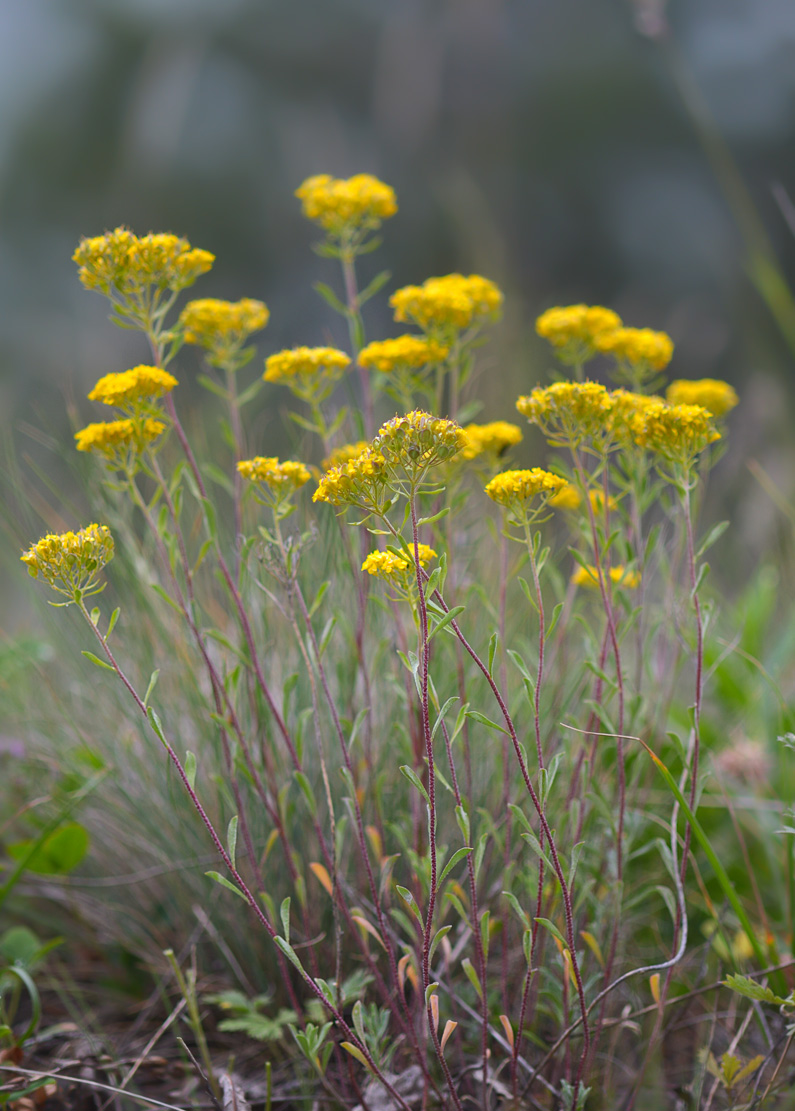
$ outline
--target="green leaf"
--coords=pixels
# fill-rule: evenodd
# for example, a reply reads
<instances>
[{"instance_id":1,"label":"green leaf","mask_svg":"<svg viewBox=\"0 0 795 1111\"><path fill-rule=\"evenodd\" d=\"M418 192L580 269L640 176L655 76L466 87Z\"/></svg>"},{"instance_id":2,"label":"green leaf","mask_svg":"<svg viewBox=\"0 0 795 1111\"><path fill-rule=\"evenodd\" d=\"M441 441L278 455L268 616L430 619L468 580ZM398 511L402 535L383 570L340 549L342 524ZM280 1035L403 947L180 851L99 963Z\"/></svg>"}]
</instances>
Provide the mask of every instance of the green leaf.
<instances>
[{"instance_id":1,"label":"green leaf","mask_svg":"<svg viewBox=\"0 0 795 1111\"><path fill-rule=\"evenodd\" d=\"M418 527L424 525L433 524L447 516L450 511L449 505L431 516L420 518L417 523ZM411 543L408 548L413 551L413 546Z\"/></svg>"},{"instance_id":2,"label":"green leaf","mask_svg":"<svg viewBox=\"0 0 795 1111\"><path fill-rule=\"evenodd\" d=\"M410 891L404 887L396 884L396 890L400 896L416 917L422 929L424 930L424 923L417 903Z\"/></svg>"},{"instance_id":3,"label":"green leaf","mask_svg":"<svg viewBox=\"0 0 795 1111\"><path fill-rule=\"evenodd\" d=\"M273 939L276 945L292 964L302 973L304 972L303 967L297 955L289 943L282 937L277 935Z\"/></svg>"},{"instance_id":4,"label":"green leaf","mask_svg":"<svg viewBox=\"0 0 795 1111\"><path fill-rule=\"evenodd\" d=\"M375 276L371 281L358 295L358 302L361 307L382 289L391 278L391 272L384 270Z\"/></svg>"},{"instance_id":5,"label":"green leaf","mask_svg":"<svg viewBox=\"0 0 795 1111\"><path fill-rule=\"evenodd\" d=\"M344 317L348 317L348 309L346 305L342 303L335 293L327 284L320 282L316 282L312 284L315 290L326 302L333 310Z\"/></svg>"},{"instance_id":6,"label":"green leaf","mask_svg":"<svg viewBox=\"0 0 795 1111\"><path fill-rule=\"evenodd\" d=\"M205 875L235 894L246 902L248 902L246 895L233 883L225 877L217 872L213 871L207 871Z\"/></svg>"},{"instance_id":7,"label":"green leaf","mask_svg":"<svg viewBox=\"0 0 795 1111\"><path fill-rule=\"evenodd\" d=\"M185 756L184 767L187 779L191 789L195 789L195 784L197 769L197 761L195 755L191 751L187 751Z\"/></svg>"},{"instance_id":8,"label":"green leaf","mask_svg":"<svg viewBox=\"0 0 795 1111\"><path fill-rule=\"evenodd\" d=\"M493 677L493 665L495 656L499 641L499 637L497 632L494 632L489 640L488 655L488 674Z\"/></svg>"},{"instance_id":9,"label":"green leaf","mask_svg":"<svg viewBox=\"0 0 795 1111\"><path fill-rule=\"evenodd\" d=\"M86 855L89 845L89 836L85 828L77 822L71 822L63 825L48 836L38 847L27 861L26 868L31 872L44 875L65 875L74 870ZM12 859L19 860L26 856L34 842L30 840L7 845L7 852Z\"/></svg>"},{"instance_id":10,"label":"green leaf","mask_svg":"<svg viewBox=\"0 0 795 1111\"><path fill-rule=\"evenodd\" d=\"M483 990L478 976L469 958L463 958L461 965L467 977L481 999L483 998Z\"/></svg>"},{"instance_id":11,"label":"green leaf","mask_svg":"<svg viewBox=\"0 0 795 1111\"><path fill-rule=\"evenodd\" d=\"M148 705L150 697L154 690L160 673L160 669L157 669L152 672L143 701L144 707Z\"/></svg>"},{"instance_id":12,"label":"green leaf","mask_svg":"<svg viewBox=\"0 0 795 1111\"><path fill-rule=\"evenodd\" d=\"M558 622L565 605L565 602L559 602L554 607L551 618L547 626L545 637L545 641L551 636Z\"/></svg>"},{"instance_id":13,"label":"green leaf","mask_svg":"<svg viewBox=\"0 0 795 1111\"><path fill-rule=\"evenodd\" d=\"M446 627L457 618L457 616L465 610L465 606L460 605L451 608L439 620L429 633L428 638L428 642L440 631Z\"/></svg>"},{"instance_id":14,"label":"green leaf","mask_svg":"<svg viewBox=\"0 0 795 1111\"><path fill-rule=\"evenodd\" d=\"M450 872L460 861L464 859L473 851L471 847L462 847L456 851L445 866L438 879L437 886L437 891Z\"/></svg>"},{"instance_id":15,"label":"green leaf","mask_svg":"<svg viewBox=\"0 0 795 1111\"><path fill-rule=\"evenodd\" d=\"M726 520L715 525L709 532L698 549L696 555L696 559L700 559L710 547L712 547L723 534L729 526L730 522Z\"/></svg>"},{"instance_id":16,"label":"green leaf","mask_svg":"<svg viewBox=\"0 0 795 1111\"><path fill-rule=\"evenodd\" d=\"M542 925L559 940L564 947L568 949L568 943L564 936L551 920L541 917L537 917L533 920Z\"/></svg>"},{"instance_id":17,"label":"green leaf","mask_svg":"<svg viewBox=\"0 0 795 1111\"><path fill-rule=\"evenodd\" d=\"M429 950L429 961L432 961L437 947L443 938L449 933L452 928L452 924L448 924L439 929L432 940Z\"/></svg>"},{"instance_id":18,"label":"green leaf","mask_svg":"<svg viewBox=\"0 0 795 1111\"><path fill-rule=\"evenodd\" d=\"M429 807L430 801L427 791L419 778L412 768L406 765L401 765L400 770L402 773L422 795Z\"/></svg>"},{"instance_id":19,"label":"green leaf","mask_svg":"<svg viewBox=\"0 0 795 1111\"><path fill-rule=\"evenodd\" d=\"M109 620L107 632L104 639L107 641L114 629L120 614L120 607L116 607L113 611Z\"/></svg>"},{"instance_id":20,"label":"green leaf","mask_svg":"<svg viewBox=\"0 0 795 1111\"><path fill-rule=\"evenodd\" d=\"M233 866L236 866L236 849L238 826L238 816L236 815L229 820L227 831L227 849Z\"/></svg>"},{"instance_id":21,"label":"green leaf","mask_svg":"<svg viewBox=\"0 0 795 1111\"><path fill-rule=\"evenodd\" d=\"M285 939L289 942L290 936L290 910L291 900L289 896L282 901L280 908L280 915Z\"/></svg>"},{"instance_id":22,"label":"green leaf","mask_svg":"<svg viewBox=\"0 0 795 1111\"><path fill-rule=\"evenodd\" d=\"M344 1041L339 1044L343 1048L369 1071L370 1067L365 1056L360 1049L359 1049L349 1041Z\"/></svg>"},{"instance_id":23,"label":"green leaf","mask_svg":"<svg viewBox=\"0 0 795 1111\"><path fill-rule=\"evenodd\" d=\"M106 662L99 659L96 655L89 651L83 650L81 654L90 661L99 667L107 670L114 671L113 666Z\"/></svg>"},{"instance_id":24,"label":"green leaf","mask_svg":"<svg viewBox=\"0 0 795 1111\"><path fill-rule=\"evenodd\" d=\"M730 974L722 984L745 997L753 1000L791 1008L795 1008L795 1001L791 996L787 999L780 997L770 989L745 976L737 974Z\"/></svg>"},{"instance_id":25,"label":"green leaf","mask_svg":"<svg viewBox=\"0 0 795 1111\"><path fill-rule=\"evenodd\" d=\"M467 717L479 723L504 734L510 736L509 732L487 717L478 711L469 710L465 713Z\"/></svg>"}]
</instances>

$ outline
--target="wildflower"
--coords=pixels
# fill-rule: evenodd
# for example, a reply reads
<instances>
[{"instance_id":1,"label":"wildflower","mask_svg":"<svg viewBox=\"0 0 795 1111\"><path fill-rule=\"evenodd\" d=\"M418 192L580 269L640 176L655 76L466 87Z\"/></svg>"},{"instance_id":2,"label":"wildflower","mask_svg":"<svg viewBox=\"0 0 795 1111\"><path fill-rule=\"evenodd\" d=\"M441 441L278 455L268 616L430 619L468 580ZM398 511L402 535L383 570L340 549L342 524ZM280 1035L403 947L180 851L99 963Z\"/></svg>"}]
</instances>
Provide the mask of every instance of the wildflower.
<instances>
[{"instance_id":1,"label":"wildflower","mask_svg":"<svg viewBox=\"0 0 795 1111\"><path fill-rule=\"evenodd\" d=\"M566 480L552 473L539 468L534 468L527 470L511 470L500 473L486 485L485 491L491 499L504 506L514 508L525 505L532 499L540 495L545 501L551 496L557 494L567 485Z\"/></svg>"},{"instance_id":2,"label":"wildflower","mask_svg":"<svg viewBox=\"0 0 795 1111\"><path fill-rule=\"evenodd\" d=\"M279 462L278 457L256 457L249 460L238 461L237 468L242 477L252 482L264 483L275 489L288 487L293 489L297 489L304 485L311 477L308 469L303 463L295 461Z\"/></svg>"},{"instance_id":3,"label":"wildflower","mask_svg":"<svg viewBox=\"0 0 795 1111\"><path fill-rule=\"evenodd\" d=\"M590 490L588 496L592 508L595 513L603 513L605 505L605 498L604 493L601 489ZM607 508L610 513L618 508L618 503L615 497L608 495L607 500Z\"/></svg>"},{"instance_id":4,"label":"wildflower","mask_svg":"<svg viewBox=\"0 0 795 1111\"><path fill-rule=\"evenodd\" d=\"M635 366L644 366L656 371L662 370L671 362L674 346L670 337L665 333L646 328L641 329L618 327L612 330L600 332L594 339L594 347L603 354L611 354L619 361Z\"/></svg>"},{"instance_id":5,"label":"wildflower","mask_svg":"<svg viewBox=\"0 0 795 1111\"><path fill-rule=\"evenodd\" d=\"M622 588L635 589L640 585L641 577L639 571L629 570L623 565L610 567L609 576L613 584ZM599 580L597 568L590 565L586 567L579 565L572 576L571 580L573 584L591 589L599 589Z\"/></svg>"},{"instance_id":6,"label":"wildflower","mask_svg":"<svg viewBox=\"0 0 795 1111\"><path fill-rule=\"evenodd\" d=\"M215 257L208 251L192 248L187 240L169 233L151 234L139 237L123 226L102 236L82 239L72 257L79 267L79 279L86 289L95 289L110 296L115 289L124 295L140 294L145 287L152 285L160 289L169 289L175 292L187 287L211 268Z\"/></svg>"},{"instance_id":7,"label":"wildflower","mask_svg":"<svg viewBox=\"0 0 795 1111\"><path fill-rule=\"evenodd\" d=\"M416 475L420 470L446 462L458 453L467 444L463 429L454 421L444 418L435 417L423 410L415 410L401 417L397 416L383 424L373 442L373 449L380 452L392 467L398 466Z\"/></svg>"},{"instance_id":8,"label":"wildflower","mask_svg":"<svg viewBox=\"0 0 795 1111\"><path fill-rule=\"evenodd\" d=\"M97 582L96 575L114 556L114 542L109 529L106 525L91 524L75 533L70 531L62 534L48 534L19 557L27 566L29 574L36 579L40 575L53 589L65 595L72 601L79 601L81 597L103 589Z\"/></svg>"},{"instance_id":9,"label":"wildflower","mask_svg":"<svg viewBox=\"0 0 795 1111\"><path fill-rule=\"evenodd\" d=\"M670 461L689 467L695 457L709 445L721 437L714 425L712 413L701 406L683 404L671 406L658 402L635 414L631 422L631 428L636 443L640 446L656 452Z\"/></svg>"},{"instance_id":10,"label":"wildflower","mask_svg":"<svg viewBox=\"0 0 795 1111\"><path fill-rule=\"evenodd\" d=\"M294 194L302 201L302 215L317 223L333 236L340 237L347 233L363 230L376 230L384 220L393 216L397 211L396 197L392 188L371 175L359 174L347 179L336 179L324 174L311 177L304 181Z\"/></svg>"},{"instance_id":11,"label":"wildflower","mask_svg":"<svg viewBox=\"0 0 795 1111\"><path fill-rule=\"evenodd\" d=\"M547 387L536 387L529 396L521 396L516 403L517 410L540 428L553 444L577 444L587 437L605 436L609 431L609 418L613 405L607 390L601 385L590 381L580 382L559 382Z\"/></svg>"},{"instance_id":12,"label":"wildflower","mask_svg":"<svg viewBox=\"0 0 795 1111\"><path fill-rule=\"evenodd\" d=\"M264 380L268 382L284 382L289 384L297 380L305 385L317 379L336 380L351 362L350 357L342 351L329 347L307 347L303 346L270 355L265 363Z\"/></svg>"},{"instance_id":13,"label":"wildflower","mask_svg":"<svg viewBox=\"0 0 795 1111\"><path fill-rule=\"evenodd\" d=\"M269 310L262 301L245 298L237 302L232 302L215 299L202 299L189 302L180 315L185 341L205 348L209 353L210 361L217 365L226 362L233 363L249 336L265 327L269 319Z\"/></svg>"},{"instance_id":14,"label":"wildflower","mask_svg":"<svg viewBox=\"0 0 795 1111\"><path fill-rule=\"evenodd\" d=\"M637 414L645 412L649 407L663 403L663 399L655 395L647 395L623 389L617 389L610 392L610 398L612 405L609 421L612 437L623 446L634 441L632 430L632 421Z\"/></svg>"},{"instance_id":15,"label":"wildflower","mask_svg":"<svg viewBox=\"0 0 795 1111\"><path fill-rule=\"evenodd\" d=\"M495 319L503 300L503 295L495 283L479 275L465 276L456 273L441 277L428 278L421 286L408 286L396 291L390 298L390 305L395 309L394 318L397 322L412 321L427 331L448 331L468 328Z\"/></svg>"},{"instance_id":16,"label":"wildflower","mask_svg":"<svg viewBox=\"0 0 795 1111\"><path fill-rule=\"evenodd\" d=\"M460 454L462 459L471 460L483 454L490 454L497 457L501 456L508 448L521 442L523 437L520 429L514 424L504 421L495 421L483 425L472 423L465 426L463 430L467 441Z\"/></svg>"},{"instance_id":17,"label":"wildflower","mask_svg":"<svg viewBox=\"0 0 795 1111\"><path fill-rule=\"evenodd\" d=\"M621 319L615 312L602 306L577 305L550 308L536 319L536 331L552 345L561 361L568 364L580 364L595 354L597 337L621 326Z\"/></svg>"},{"instance_id":18,"label":"wildflower","mask_svg":"<svg viewBox=\"0 0 795 1111\"><path fill-rule=\"evenodd\" d=\"M548 501L549 506L556 509L575 510L582 504L582 496L574 483L565 483L565 485L556 493L551 496Z\"/></svg>"},{"instance_id":19,"label":"wildflower","mask_svg":"<svg viewBox=\"0 0 795 1111\"><path fill-rule=\"evenodd\" d=\"M360 455L368 448L369 444L367 441L360 441L350 444L346 444L332 451L331 454L322 461L322 465L325 471L340 466L352 459Z\"/></svg>"},{"instance_id":20,"label":"wildflower","mask_svg":"<svg viewBox=\"0 0 795 1111\"><path fill-rule=\"evenodd\" d=\"M336 506L347 505L357 505L372 510L377 510L381 504L381 497L386 485L386 460L382 454L368 446L361 454L338 466L333 467L322 477L313 497L313 501L322 501Z\"/></svg>"},{"instance_id":21,"label":"wildflower","mask_svg":"<svg viewBox=\"0 0 795 1111\"><path fill-rule=\"evenodd\" d=\"M127 371L109 374L100 379L89 394L87 399L124 409L136 409L170 391L178 384L177 379L168 372L157 367L144 365L139 365Z\"/></svg>"},{"instance_id":22,"label":"wildflower","mask_svg":"<svg viewBox=\"0 0 795 1111\"><path fill-rule=\"evenodd\" d=\"M361 569L370 574L386 580L401 578L405 579L407 570L414 562L414 553L412 548L410 558L405 554L401 555L391 551L373 551L365 558ZM418 547L419 564L423 567L432 559L437 557L436 551L426 544L420 543Z\"/></svg>"},{"instance_id":23,"label":"wildflower","mask_svg":"<svg viewBox=\"0 0 795 1111\"><path fill-rule=\"evenodd\" d=\"M97 451L109 460L119 460L122 453L131 451L138 452L158 438L167 429L164 422L152 418L148 418L143 421L128 419L90 424L75 434L77 451Z\"/></svg>"},{"instance_id":24,"label":"wildflower","mask_svg":"<svg viewBox=\"0 0 795 1111\"><path fill-rule=\"evenodd\" d=\"M406 335L368 344L359 354L359 363L362 367L375 369L384 373L393 372L396 368L416 370L429 364L438 363L445 359L449 352L449 348L427 338L413 335Z\"/></svg>"},{"instance_id":25,"label":"wildflower","mask_svg":"<svg viewBox=\"0 0 795 1111\"><path fill-rule=\"evenodd\" d=\"M733 387L724 381L708 378L699 380L676 380L671 382L666 391L666 398L670 405L690 404L702 406L708 410L717 418L722 417L738 404L738 396Z\"/></svg>"}]
</instances>

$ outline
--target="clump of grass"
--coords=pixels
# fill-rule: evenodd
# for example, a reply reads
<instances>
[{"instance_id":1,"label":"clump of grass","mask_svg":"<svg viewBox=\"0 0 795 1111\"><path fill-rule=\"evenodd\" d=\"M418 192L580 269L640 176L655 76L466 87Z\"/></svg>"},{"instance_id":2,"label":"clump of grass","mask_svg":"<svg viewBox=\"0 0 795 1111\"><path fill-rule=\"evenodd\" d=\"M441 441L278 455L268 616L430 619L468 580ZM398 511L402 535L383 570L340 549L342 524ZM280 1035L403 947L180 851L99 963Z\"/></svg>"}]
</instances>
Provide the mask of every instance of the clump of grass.
<instances>
[{"instance_id":1,"label":"clump of grass","mask_svg":"<svg viewBox=\"0 0 795 1111\"><path fill-rule=\"evenodd\" d=\"M137 879L135 945L149 954L190 930L189 901L211 901L224 949L251 986L279 977L278 992L233 998L244 1028L281 1032L290 1013L297 1062L338 1105L354 1104L372 1077L404 1108L415 1100L396 1079L411 1064L419 1069L422 1096L462 1110L465 1099L487 1108L502 1099L570 1109L647 1103L666 1015L724 974L782 965L790 944L792 897L771 909L757 895L750 856L771 832L762 811L751 820L705 807L725 790L705 759L721 694L744 689L736 668L767 676L754 647L720 649L704 556L723 528L699 536L697 511L709 471L723 449L735 391L716 380L672 384L668 401L659 395L674 348L666 334L628 327L609 309L581 305L547 310L536 324L557 358L552 384L534 386L516 402L523 421L478 422L477 355L499 317L503 293L485 276L452 274L393 292L394 319L414 330L396 339L366 343L363 308L389 280L383 273L360 291L356 265L397 207L390 187L363 174L346 182L313 177L297 193L325 234L317 251L341 265L341 292L318 288L347 324L347 348L300 346L268 356L263 375L244 381L269 312L260 302L193 301L177 311L178 295L211 267L213 257L173 235L137 236L123 228L81 243L75 254L83 284L107 296L115 322L141 331L147 364L103 377L90 396L114 412L76 433L78 451L91 452L98 524L45 536L21 558L84 618L92 683L57 691L67 759L110 766L113 804L95 812L108 857ZM177 407L178 363L185 343L202 347L228 455L207 459L195 450ZM265 384L294 398L295 459L280 460L245 431ZM754 1068L689 1059L686 1083L702 1086L708 1070L728 1093L778 1074L778 1030L767 1023L768 1045ZM518 465L528 426L536 428L531 466ZM88 606L109 582L114 602ZM588 376L598 370L617 382L614 389Z\"/></svg>"}]
</instances>

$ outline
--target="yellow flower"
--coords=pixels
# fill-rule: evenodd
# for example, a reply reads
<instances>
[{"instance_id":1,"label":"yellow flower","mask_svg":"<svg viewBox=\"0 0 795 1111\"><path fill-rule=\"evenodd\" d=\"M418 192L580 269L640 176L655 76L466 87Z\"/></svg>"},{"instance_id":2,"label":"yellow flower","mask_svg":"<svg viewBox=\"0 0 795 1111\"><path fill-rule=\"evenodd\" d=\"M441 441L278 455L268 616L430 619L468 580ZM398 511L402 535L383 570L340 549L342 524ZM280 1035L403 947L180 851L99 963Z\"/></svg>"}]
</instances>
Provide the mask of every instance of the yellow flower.
<instances>
[{"instance_id":1,"label":"yellow flower","mask_svg":"<svg viewBox=\"0 0 795 1111\"><path fill-rule=\"evenodd\" d=\"M264 380L268 382L284 382L289 383L298 379L306 382L323 377L327 380L334 380L339 377L351 361L350 357L342 351L329 347L302 347L285 350L268 357L265 364Z\"/></svg>"},{"instance_id":2,"label":"yellow flower","mask_svg":"<svg viewBox=\"0 0 795 1111\"><path fill-rule=\"evenodd\" d=\"M77 451L97 451L111 460L125 451L140 451L147 444L152 442L165 431L166 425L161 421L147 417L143 422L127 419L110 422L92 423L75 434Z\"/></svg>"},{"instance_id":3,"label":"yellow flower","mask_svg":"<svg viewBox=\"0 0 795 1111\"><path fill-rule=\"evenodd\" d=\"M672 406L659 402L647 407L632 418L631 427L636 443L640 446L659 453L668 460L689 466L693 459L710 444L721 438L714 425L712 413L701 406L682 404Z\"/></svg>"},{"instance_id":4,"label":"yellow flower","mask_svg":"<svg viewBox=\"0 0 795 1111\"><path fill-rule=\"evenodd\" d=\"M368 554L362 565L362 570L370 574L386 580L399 578L406 580L406 573L414 561L413 547L409 545L410 559L406 554L402 555L389 551L375 551ZM424 567L429 561L437 556L436 551L426 544L421 543L417 545L420 565Z\"/></svg>"},{"instance_id":5,"label":"yellow flower","mask_svg":"<svg viewBox=\"0 0 795 1111\"><path fill-rule=\"evenodd\" d=\"M670 405L690 404L704 407L719 419L738 404L738 396L733 387L724 381L708 378L699 380L676 380L671 382L666 391L666 398Z\"/></svg>"},{"instance_id":6,"label":"yellow flower","mask_svg":"<svg viewBox=\"0 0 795 1111\"><path fill-rule=\"evenodd\" d=\"M169 233L151 234L139 237L123 226L102 236L83 239L72 256L79 268L79 278L86 289L97 289L108 295L114 288L125 294L137 294L150 285L176 292L192 284L196 278L210 269L214 261L214 255L207 251L192 248L187 240Z\"/></svg>"},{"instance_id":7,"label":"yellow flower","mask_svg":"<svg viewBox=\"0 0 795 1111\"><path fill-rule=\"evenodd\" d=\"M405 335L392 339L370 343L360 352L359 362L362 367L375 369L384 373L393 372L396 368L415 370L433 363L439 363L447 357L449 348L424 337L409 335Z\"/></svg>"},{"instance_id":8,"label":"yellow flower","mask_svg":"<svg viewBox=\"0 0 795 1111\"><path fill-rule=\"evenodd\" d=\"M203 347L210 353L211 361L218 363L235 358L250 335L266 327L269 319L269 310L262 301L245 298L237 302L231 302L215 299L202 299L189 302L180 314L180 322L184 330L185 342Z\"/></svg>"},{"instance_id":9,"label":"yellow flower","mask_svg":"<svg viewBox=\"0 0 795 1111\"><path fill-rule=\"evenodd\" d=\"M352 459L360 455L368 448L369 444L366 440L350 444L346 444L332 451L331 454L322 461L323 470L328 470L332 468L340 466Z\"/></svg>"},{"instance_id":10,"label":"yellow flower","mask_svg":"<svg viewBox=\"0 0 795 1111\"><path fill-rule=\"evenodd\" d=\"M390 218L397 212L396 196L392 188L371 175L359 174L347 179L336 179L324 174L311 177L304 181L294 194L302 201L302 213L309 219L317 223L334 236L338 237L347 232L377 229L383 220Z\"/></svg>"},{"instance_id":11,"label":"yellow flower","mask_svg":"<svg viewBox=\"0 0 795 1111\"><path fill-rule=\"evenodd\" d=\"M504 421L495 421L483 425L471 423L463 428L466 439L466 443L460 454L461 458L468 460L474 459L483 454L490 454L499 457L510 447L520 443L523 437L520 429L514 424Z\"/></svg>"},{"instance_id":12,"label":"yellow flower","mask_svg":"<svg viewBox=\"0 0 795 1111\"><path fill-rule=\"evenodd\" d=\"M49 534L37 542L20 557L27 566L29 574L36 579L40 575L56 590L75 601L78 592L83 596L96 592L101 589L96 580L97 573L114 557L114 543L109 529L106 525L91 524L75 533L70 531L62 534Z\"/></svg>"},{"instance_id":13,"label":"yellow flower","mask_svg":"<svg viewBox=\"0 0 795 1111\"><path fill-rule=\"evenodd\" d=\"M623 564L610 568L609 576L613 584L628 589L635 589L640 585L641 579L640 573L636 571L629 571ZM571 579L573 584L591 589L598 589L599 585L598 573L596 567L589 565L587 568L579 564Z\"/></svg>"},{"instance_id":14,"label":"yellow flower","mask_svg":"<svg viewBox=\"0 0 795 1111\"><path fill-rule=\"evenodd\" d=\"M454 421L433 416L423 410L415 410L401 417L396 416L381 426L373 442L373 449L381 453L389 465L402 467L408 471L416 472L448 461L466 445L464 430Z\"/></svg>"},{"instance_id":15,"label":"yellow flower","mask_svg":"<svg viewBox=\"0 0 795 1111\"><path fill-rule=\"evenodd\" d=\"M121 408L135 408L147 401L151 401L172 390L178 383L177 379L168 372L157 367L144 365L140 365L127 371L109 374L100 379L89 394L88 399Z\"/></svg>"},{"instance_id":16,"label":"yellow flower","mask_svg":"<svg viewBox=\"0 0 795 1111\"><path fill-rule=\"evenodd\" d=\"M668 365L672 358L674 346L672 340L666 333L654 331L647 328L641 329L618 327L613 330L602 332L595 337L594 344L597 350L605 354L611 354L620 362L624 362L634 365L644 365L654 370L660 371Z\"/></svg>"},{"instance_id":17,"label":"yellow flower","mask_svg":"<svg viewBox=\"0 0 795 1111\"><path fill-rule=\"evenodd\" d=\"M566 480L552 473L539 468L521 470L511 470L500 473L486 485L485 491L490 498L503 506L516 507L525 504L536 496L547 498L559 493L567 485Z\"/></svg>"},{"instance_id":18,"label":"yellow flower","mask_svg":"<svg viewBox=\"0 0 795 1111\"><path fill-rule=\"evenodd\" d=\"M386 462L382 454L368 446L361 454L338 466L333 467L322 477L313 497L313 501L322 501L336 506L345 505L359 505L365 508L372 508L378 505L386 483Z\"/></svg>"},{"instance_id":19,"label":"yellow flower","mask_svg":"<svg viewBox=\"0 0 795 1111\"><path fill-rule=\"evenodd\" d=\"M547 387L536 387L529 396L520 397L515 404L517 408L531 423L535 423L553 443L560 444L578 443L588 436L605 435L609 430L609 419L613 406L611 398L604 386L590 381L580 382L559 382Z\"/></svg>"},{"instance_id":20,"label":"yellow flower","mask_svg":"<svg viewBox=\"0 0 795 1111\"><path fill-rule=\"evenodd\" d=\"M595 513L599 513L603 512L605 502L603 490L594 489L589 492L589 501ZM607 503L607 509L611 512L617 509L618 503L615 497L608 494Z\"/></svg>"},{"instance_id":21,"label":"yellow flower","mask_svg":"<svg viewBox=\"0 0 795 1111\"><path fill-rule=\"evenodd\" d=\"M249 460L242 460L237 463L237 471L248 481L265 483L275 489L291 488L296 490L310 480L310 473L308 469L303 463L295 461L279 462L278 457L256 457Z\"/></svg>"},{"instance_id":22,"label":"yellow flower","mask_svg":"<svg viewBox=\"0 0 795 1111\"><path fill-rule=\"evenodd\" d=\"M503 295L495 283L479 275L465 276L456 273L445 276L426 279L422 286L408 286L396 291L390 298L390 305L395 309L394 318L397 322L413 321L425 330L454 330L468 328L496 318L503 300Z\"/></svg>"},{"instance_id":23,"label":"yellow flower","mask_svg":"<svg viewBox=\"0 0 795 1111\"><path fill-rule=\"evenodd\" d=\"M588 306L584 304L551 308L536 319L536 332L549 341L562 361L569 363L581 362L594 355L597 336L620 327L622 322L619 316L611 310L600 306Z\"/></svg>"},{"instance_id":24,"label":"yellow flower","mask_svg":"<svg viewBox=\"0 0 795 1111\"><path fill-rule=\"evenodd\" d=\"M550 497L548 501L548 505L556 509L571 510L576 510L582 504L582 498L579 491L575 485L571 483L566 483L558 492Z\"/></svg>"}]
</instances>

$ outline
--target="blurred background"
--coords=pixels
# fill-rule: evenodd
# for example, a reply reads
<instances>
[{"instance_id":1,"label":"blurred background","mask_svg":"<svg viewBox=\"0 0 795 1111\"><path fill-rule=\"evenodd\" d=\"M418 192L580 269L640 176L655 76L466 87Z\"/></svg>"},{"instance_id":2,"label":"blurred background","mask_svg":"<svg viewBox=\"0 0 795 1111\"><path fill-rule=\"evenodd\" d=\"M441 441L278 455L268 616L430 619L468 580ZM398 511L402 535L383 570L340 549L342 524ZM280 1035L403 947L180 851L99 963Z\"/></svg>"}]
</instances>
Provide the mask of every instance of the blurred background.
<instances>
[{"instance_id":1,"label":"blurred background","mask_svg":"<svg viewBox=\"0 0 795 1111\"><path fill-rule=\"evenodd\" d=\"M401 211L384 229L384 248L362 268L392 270L392 287L456 270L483 272L506 289L506 314L485 352L484 419L511 417L515 395L543 380L551 360L532 323L548 305L582 300L614 306L629 324L665 329L676 339L673 377L721 376L737 386L743 403L732 418L733 448L715 479L728 490L752 559L776 529L776 511L745 467L756 456L785 494L793 488L792 406L795 315L787 283L795 285L795 221L788 197L795 197L795 8L785 0L319 0L0 0L0 412L18 458L69 445L72 425L96 418L84 396L97 377L146 359L139 340L108 325L104 299L81 289L70 257L79 238L125 223L138 232L172 230L218 255L216 268L195 287L194 296L258 297L271 306L271 323L260 341L262 355L298 343L345 342L339 323L311 289L313 280L337 280L333 265L310 252L317 231L302 219L293 191L308 174L373 172L396 187ZM277 393L263 393L260 451L280 438ZM396 331L383 296L367 308L370 338Z\"/></svg>"}]
</instances>

